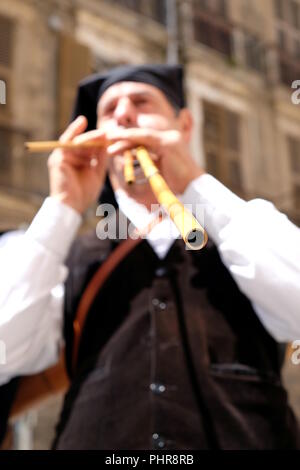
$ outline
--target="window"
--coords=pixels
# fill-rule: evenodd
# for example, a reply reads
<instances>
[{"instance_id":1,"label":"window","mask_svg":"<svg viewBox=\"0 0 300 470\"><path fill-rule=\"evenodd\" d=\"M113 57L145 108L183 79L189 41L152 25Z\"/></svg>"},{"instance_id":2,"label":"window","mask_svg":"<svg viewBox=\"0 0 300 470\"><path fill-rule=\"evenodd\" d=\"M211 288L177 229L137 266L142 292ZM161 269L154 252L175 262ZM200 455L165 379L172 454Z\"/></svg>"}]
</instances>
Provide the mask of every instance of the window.
<instances>
[{"instance_id":1,"label":"window","mask_svg":"<svg viewBox=\"0 0 300 470\"><path fill-rule=\"evenodd\" d=\"M280 72L281 82L286 85L290 88L293 81L299 79L300 73L300 65L296 64L293 60L288 58L288 57L281 56L280 59L279 65L280 69Z\"/></svg>"},{"instance_id":2,"label":"window","mask_svg":"<svg viewBox=\"0 0 300 470\"><path fill-rule=\"evenodd\" d=\"M300 4L299 0L274 0L274 9L275 15L277 19L287 23L291 26L296 28L300 28Z\"/></svg>"},{"instance_id":3,"label":"window","mask_svg":"<svg viewBox=\"0 0 300 470\"><path fill-rule=\"evenodd\" d=\"M6 67L12 67L12 50L13 28L13 23L11 19L7 17L0 16L0 65Z\"/></svg>"},{"instance_id":4,"label":"window","mask_svg":"<svg viewBox=\"0 0 300 470\"><path fill-rule=\"evenodd\" d=\"M300 175L300 141L295 138L291 137L290 136L288 140L289 148L289 152L292 172L294 172Z\"/></svg>"},{"instance_id":5,"label":"window","mask_svg":"<svg viewBox=\"0 0 300 470\"><path fill-rule=\"evenodd\" d=\"M293 47L293 54L296 59L300 62L300 36L298 40L297 38L294 42Z\"/></svg>"},{"instance_id":6,"label":"window","mask_svg":"<svg viewBox=\"0 0 300 470\"><path fill-rule=\"evenodd\" d=\"M62 33L58 35L58 42L59 46L58 51L57 74L57 96L58 100L57 104L58 126L57 132L61 134L65 129L70 120L78 83L81 79L87 76L91 71L91 64L90 51L88 47L80 43L71 36Z\"/></svg>"},{"instance_id":7,"label":"window","mask_svg":"<svg viewBox=\"0 0 300 470\"><path fill-rule=\"evenodd\" d=\"M13 62L13 42L14 24L12 20L8 17L2 16L0 14L0 79L6 83L6 105L0 105L0 116L8 116L10 109L11 105L10 92L10 81L12 72Z\"/></svg>"},{"instance_id":8,"label":"window","mask_svg":"<svg viewBox=\"0 0 300 470\"><path fill-rule=\"evenodd\" d=\"M200 17L194 19L194 25L195 37L196 41L200 42L205 45L231 58L232 51L231 36L228 30L221 27L215 24Z\"/></svg>"},{"instance_id":9,"label":"window","mask_svg":"<svg viewBox=\"0 0 300 470\"><path fill-rule=\"evenodd\" d=\"M160 23L166 25L167 19L167 12L166 1L168 0L156 0L151 2L150 3L150 15L153 20L155 20Z\"/></svg>"},{"instance_id":10,"label":"window","mask_svg":"<svg viewBox=\"0 0 300 470\"><path fill-rule=\"evenodd\" d=\"M280 28L277 32L278 40L278 44L281 50L284 50L288 48L287 43L288 45L288 37L286 33L282 30Z\"/></svg>"},{"instance_id":11,"label":"window","mask_svg":"<svg viewBox=\"0 0 300 470\"><path fill-rule=\"evenodd\" d=\"M201 10L207 11L212 13L220 15L222 17L226 17L227 15L227 4L226 0L194 0L194 8Z\"/></svg>"},{"instance_id":12,"label":"window","mask_svg":"<svg viewBox=\"0 0 300 470\"><path fill-rule=\"evenodd\" d=\"M284 19L284 15L283 10L284 12L283 5L283 1L286 1L284 0L274 0L274 6L276 17L280 19Z\"/></svg>"},{"instance_id":13,"label":"window","mask_svg":"<svg viewBox=\"0 0 300 470\"><path fill-rule=\"evenodd\" d=\"M114 4L115 3L117 3L128 8L134 9L137 10L140 8L142 2L139 0L115 0Z\"/></svg>"},{"instance_id":14,"label":"window","mask_svg":"<svg viewBox=\"0 0 300 470\"><path fill-rule=\"evenodd\" d=\"M293 199L295 208L297 211L297 213L300 209L300 182L298 183L294 183L293 190Z\"/></svg>"},{"instance_id":15,"label":"window","mask_svg":"<svg viewBox=\"0 0 300 470\"><path fill-rule=\"evenodd\" d=\"M242 191L242 180L240 160L241 145L240 138L240 117L237 113L230 111L225 108L208 102L204 102L204 144L206 156L206 163L207 171L212 174L226 185L238 192Z\"/></svg>"},{"instance_id":16,"label":"window","mask_svg":"<svg viewBox=\"0 0 300 470\"><path fill-rule=\"evenodd\" d=\"M166 15L167 17L166 8L166 0L153 0L150 2L147 0L115 0L108 2L111 4L119 5L127 8L132 10L136 13L142 14L151 18L159 22L159 23L166 24Z\"/></svg>"},{"instance_id":17,"label":"window","mask_svg":"<svg viewBox=\"0 0 300 470\"><path fill-rule=\"evenodd\" d=\"M274 10L276 21L277 39L279 58L279 66L281 82L290 87L292 82L298 78L300 74L300 0L274 0Z\"/></svg>"},{"instance_id":18,"label":"window","mask_svg":"<svg viewBox=\"0 0 300 470\"><path fill-rule=\"evenodd\" d=\"M300 211L300 140L293 137L288 137L288 144L290 163L290 167L292 179L293 193L293 200L294 206L297 211Z\"/></svg>"},{"instance_id":19,"label":"window","mask_svg":"<svg viewBox=\"0 0 300 470\"><path fill-rule=\"evenodd\" d=\"M0 128L0 143L1 141L0 150L0 184L5 185L10 184L11 174L11 133L7 130L3 128Z\"/></svg>"},{"instance_id":20,"label":"window","mask_svg":"<svg viewBox=\"0 0 300 470\"><path fill-rule=\"evenodd\" d=\"M298 78L299 78L300 68L300 0L274 0L274 11L276 19L277 40L279 57L279 65L281 80L282 83L290 87L292 82Z\"/></svg>"},{"instance_id":21,"label":"window","mask_svg":"<svg viewBox=\"0 0 300 470\"><path fill-rule=\"evenodd\" d=\"M291 16L291 20L292 26L300 30L300 5L297 1L293 0L291 2L291 11L290 9Z\"/></svg>"},{"instance_id":22,"label":"window","mask_svg":"<svg viewBox=\"0 0 300 470\"><path fill-rule=\"evenodd\" d=\"M276 25L278 45L281 50L293 56L293 45L295 41L300 40L300 0L286 0L282 5L282 14L279 16L277 15Z\"/></svg>"},{"instance_id":23,"label":"window","mask_svg":"<svg viewBox=\"0 0 300 470\"><path fill-rule=\"evenodd\" d=\"M226 2L214 1L194 0L192 4L193 8L193 16L194 36L195 40L229 57L232 57L232 41L231 26L226 17Z\"/></svg>"},{"instance_id":24,"label":"window","mask_svg":"<svg viewBox=\"0 0 300 470\"><path fill-rule=\"evenodd\" d=\"M255 36L246 32L244 35L245 54L246 62L247 66L258 71L264 71L265 65L265 50L263 45L261 41Z\"/></svg>"}]
</instances>

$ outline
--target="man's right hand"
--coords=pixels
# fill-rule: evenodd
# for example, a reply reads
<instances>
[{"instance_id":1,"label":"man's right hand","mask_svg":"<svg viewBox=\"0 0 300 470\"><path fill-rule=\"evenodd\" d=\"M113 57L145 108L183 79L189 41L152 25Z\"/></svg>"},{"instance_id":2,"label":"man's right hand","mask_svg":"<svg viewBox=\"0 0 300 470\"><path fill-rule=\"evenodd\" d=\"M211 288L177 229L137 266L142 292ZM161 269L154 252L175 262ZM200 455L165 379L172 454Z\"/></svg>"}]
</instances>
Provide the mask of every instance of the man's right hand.
<instances>
[{"instance_id":1,"label":"man's right hand","mask_svg":"<svg viewBox=\"0 0 300 470\"><path fill-rule=\"evenodd\" d=\"M48 163L50 186L50 196L55 198L71 207L81 214L94 202L96 201L103 185L107 170L108 157L105 148L100 148L68 150L55 149L49 157ZM72 141L78 143L96 141L103 141L105 137L104 133L97 130L84 133L87 126L87 120L84 116L80 116L73 122L72 122L60 138L60 142L66 143Z\"/></svg>"}]
</instances>

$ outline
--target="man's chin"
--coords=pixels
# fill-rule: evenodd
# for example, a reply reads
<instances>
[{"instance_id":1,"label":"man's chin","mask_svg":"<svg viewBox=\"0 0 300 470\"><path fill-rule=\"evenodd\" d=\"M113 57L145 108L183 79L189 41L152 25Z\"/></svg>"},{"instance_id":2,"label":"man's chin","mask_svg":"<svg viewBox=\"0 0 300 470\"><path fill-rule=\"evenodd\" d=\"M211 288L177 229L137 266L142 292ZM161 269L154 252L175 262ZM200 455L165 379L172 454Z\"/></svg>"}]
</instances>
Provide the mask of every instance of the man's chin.
<instances>
[{"instance_id":1,"label":"man's chin","mask_svg":"<svg viewBox=\"0 0 300 470\"><path fill-rule=\"evenodd\" d=\"M150 194L152 194L152 191L146 178L145 181L136 181L132 184L126 186L126 190L129 196L134 197L142 196L146 197Z\"/></svg>"},{"instance_id":2,"label":"man's chin","mask_svg":"<svg viewBox=\"0 0 300 470\"><path fill-rule=\"evenodd\" d=\"M141 182L139 183L135 182L135 183L131 185L126 187L126 191L129 197L133 198L133 199L149 208L150 208L152 204L157 204L157 201L155 197L147 180L143 183Z\"/></svg>"}]
</instances>

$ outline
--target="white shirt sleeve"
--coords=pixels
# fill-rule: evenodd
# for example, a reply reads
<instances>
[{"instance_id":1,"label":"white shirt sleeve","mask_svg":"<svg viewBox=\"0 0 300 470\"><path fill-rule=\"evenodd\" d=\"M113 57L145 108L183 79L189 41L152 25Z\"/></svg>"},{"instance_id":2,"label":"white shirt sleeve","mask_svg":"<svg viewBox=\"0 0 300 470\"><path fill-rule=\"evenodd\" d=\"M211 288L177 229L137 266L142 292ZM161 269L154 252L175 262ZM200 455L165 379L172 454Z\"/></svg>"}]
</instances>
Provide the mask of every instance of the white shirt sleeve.
<instances>
[{"instance_id":1,"label":"white shirt sleeve","mask_svg":"<svg viewBox=\"0 0 300 470\"><path fill-rule=\"evenodd\" d=\"M238 197L210 175L204 174L190 183L181 200L185 203L199 204L204 216L203 222L208 234L217 245L221 258L242 291L250 300L260 320L272 336L279 342L286 342L300 339L300 229L290 222L288 218L276 209L272 203L261 199L256 199L246 202Z\"/></svg>"},{"instance_id":2,"label":"white shirt sleeve","mask_svg":"<svg viewBox=\"0 0 300 470\"><path fill-rule=\"evenodd\" d=\"M81 217L76 211L52 198L47 198L26 232L13 232L0 237L0 384L6 383L14 376L36 373L48 367L57 362L63 341L62 335L63 309L63 284L68 272L64 262L81 222Z\"/></svg>"}]
</instances>

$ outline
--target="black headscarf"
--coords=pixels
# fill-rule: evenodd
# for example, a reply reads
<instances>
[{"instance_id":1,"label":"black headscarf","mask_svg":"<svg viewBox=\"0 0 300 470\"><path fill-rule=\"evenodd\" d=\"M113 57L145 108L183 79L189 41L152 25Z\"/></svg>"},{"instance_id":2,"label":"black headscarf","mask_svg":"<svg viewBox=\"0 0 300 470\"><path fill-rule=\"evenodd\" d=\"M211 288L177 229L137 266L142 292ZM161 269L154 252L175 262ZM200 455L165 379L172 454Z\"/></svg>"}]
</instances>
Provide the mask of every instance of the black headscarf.
<instances>
[{"instance_id":1,"label":"black headscarf","mask_svg":"<svg viewBox=\"0 0 300 470\"><path fill-rule=\"evenodd\" d=\"M147 83L156 87L162 91L173 106L177 109L181 109L185 106L183 82L183 70L181 66L177 65L152 64L132 66L130 65L115 68L105 73L94 74L86 78L79 83L75 104L72 116L73 121L78 115L84 115L88 121L87 131L95 129L97 121L97 105L100 98L109 87L117 83L124 81L131 81ZM109 203L117 207L117 203L108 176L99 200L103 203Z\"/></svg>"}]
</instances>

